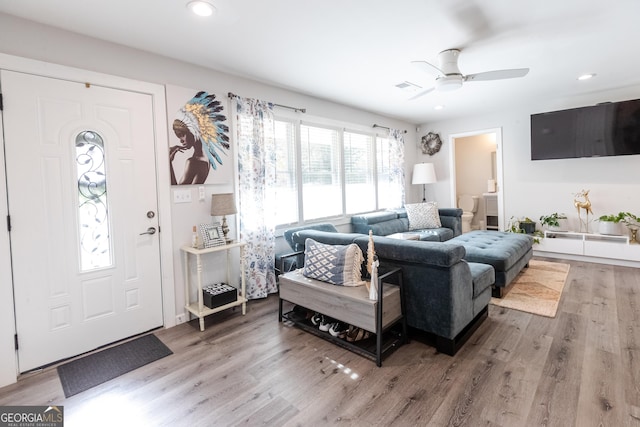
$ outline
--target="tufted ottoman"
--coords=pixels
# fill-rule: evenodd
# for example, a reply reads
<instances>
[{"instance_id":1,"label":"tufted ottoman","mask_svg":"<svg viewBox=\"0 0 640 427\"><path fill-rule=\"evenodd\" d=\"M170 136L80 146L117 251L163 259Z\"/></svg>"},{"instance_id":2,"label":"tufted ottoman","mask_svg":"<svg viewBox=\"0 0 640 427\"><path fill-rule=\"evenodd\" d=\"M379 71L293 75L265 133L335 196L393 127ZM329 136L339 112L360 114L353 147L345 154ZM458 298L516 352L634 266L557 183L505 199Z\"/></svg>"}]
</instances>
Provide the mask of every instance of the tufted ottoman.
<instances>
[{"instance_id":1,"label":"tufted ottoman","mask_svg":"<svg viewBox=\"0 0 640 427\"><path fill-rule=\"evenodd\" d=\"M495 270L495 281L492 291L493 297L501 297L508 292L508 286L523 268L528 266L529 261L533 255L532 245L534 240L529 236L524 234L485 230L478 230L462 234L448 241L448 243L455 243L464 246L466 254L463 258L469 262L473 262L492 265Z\"/></svg>"}]
</instances>

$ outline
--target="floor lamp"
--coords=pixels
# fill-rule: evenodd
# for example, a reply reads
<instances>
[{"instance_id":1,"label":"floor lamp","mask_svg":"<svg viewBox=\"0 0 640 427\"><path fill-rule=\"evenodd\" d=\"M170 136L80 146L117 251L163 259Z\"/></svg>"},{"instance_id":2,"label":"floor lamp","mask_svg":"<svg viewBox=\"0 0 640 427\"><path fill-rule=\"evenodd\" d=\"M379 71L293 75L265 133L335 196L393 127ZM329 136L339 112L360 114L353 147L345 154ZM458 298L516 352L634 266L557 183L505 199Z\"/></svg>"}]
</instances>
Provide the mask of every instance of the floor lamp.
<instances>
[{"instance_id":1,"label":"floor lamp","mask_svg":"<svg viewBox=\"0 0 640 427\"><path fill-rule=\"evenodd\" d=\"M428 184L437 183L436 178L434 166L432 163L420 163L414 165L412 179L412 184L423 184L423 202L426 202L425 185Z\"/></svg>"}]
</instances>

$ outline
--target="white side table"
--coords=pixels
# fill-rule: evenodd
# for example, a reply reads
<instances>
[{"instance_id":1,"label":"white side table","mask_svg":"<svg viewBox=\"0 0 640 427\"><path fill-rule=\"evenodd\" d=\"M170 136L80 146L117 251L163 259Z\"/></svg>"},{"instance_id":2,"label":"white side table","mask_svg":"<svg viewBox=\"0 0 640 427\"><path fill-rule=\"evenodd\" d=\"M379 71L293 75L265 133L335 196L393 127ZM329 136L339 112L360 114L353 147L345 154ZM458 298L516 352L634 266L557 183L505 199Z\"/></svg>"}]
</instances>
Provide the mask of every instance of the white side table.
<instances>
[{"instance_id":1,"label":"white side table","mask_svg":"<svg viewBox=\"0 0 640 427\"><path fill-rule=\"evenodd\" d=\"M194 248L187 245L180 247L184 254L185 272L185 308L191 313L199 318L200 330L204 332L204 317L211 314L219 312L226 309L242 305L242 314L246 315L246 293L245 272L244 253L246 242L234 242L229 244L208 248ZM227 267L227 283L231 284L230 281L230 254L231 250L239 247L240 255L240 270L241 278L240 291L237 300L221 306L213 308L209 308L203 305L202 278L202 255L223 251L226 251L227 257L226 265ZM189 261L190 255L195 256L197 277L197 301L190 303L190 277L191 269L189 265Z\"/></svg>"}]
</instances>

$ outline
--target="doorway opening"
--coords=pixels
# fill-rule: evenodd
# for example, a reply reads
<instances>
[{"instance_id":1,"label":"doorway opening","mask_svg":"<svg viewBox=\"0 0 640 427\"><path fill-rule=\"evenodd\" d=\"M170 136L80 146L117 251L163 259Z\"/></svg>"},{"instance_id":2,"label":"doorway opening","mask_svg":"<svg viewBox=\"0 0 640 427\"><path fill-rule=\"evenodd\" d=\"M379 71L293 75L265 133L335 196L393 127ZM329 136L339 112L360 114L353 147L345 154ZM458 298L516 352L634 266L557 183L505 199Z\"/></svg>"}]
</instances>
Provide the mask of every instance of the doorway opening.
<instances>
[{"instance_id":1,"label":"doorway opening","mask_svg":"<svg viewBox=\"0 0 640 427\"><path fill-rule=\"evenodd\" d=\"M460 207L460 196L471 196L472 200L476 201L475 210L465 231L477 229L485 229L504 230L504 224L502 185L502 128L493 128L450 135L451 152L450 168L452 172L451 187L451 198L457 207ZM466 215L468 222L470 215Z\"/></svg>"}]
</instances>

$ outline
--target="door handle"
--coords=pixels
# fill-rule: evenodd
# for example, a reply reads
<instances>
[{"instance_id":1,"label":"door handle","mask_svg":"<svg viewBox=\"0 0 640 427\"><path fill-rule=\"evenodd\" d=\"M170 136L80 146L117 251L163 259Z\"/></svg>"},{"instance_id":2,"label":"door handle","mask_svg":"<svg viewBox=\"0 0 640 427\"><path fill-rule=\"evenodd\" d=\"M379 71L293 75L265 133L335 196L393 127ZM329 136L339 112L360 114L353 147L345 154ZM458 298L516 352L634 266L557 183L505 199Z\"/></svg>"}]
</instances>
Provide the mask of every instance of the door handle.
<instances>
[{"instance_id":1,"label":"door handle","mask_svg":"<svg viewBox=\"0 0 640 427\"><path fill-rule=\"evenodd\" d=\"M152 235L156 233L156 228L154 227L149 227L146 232L140 233L140 235Z\"/></svg>"}]
</instances>

